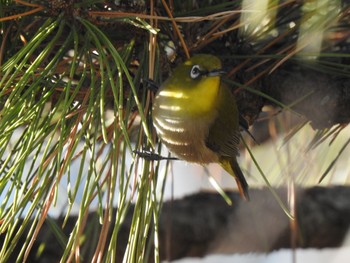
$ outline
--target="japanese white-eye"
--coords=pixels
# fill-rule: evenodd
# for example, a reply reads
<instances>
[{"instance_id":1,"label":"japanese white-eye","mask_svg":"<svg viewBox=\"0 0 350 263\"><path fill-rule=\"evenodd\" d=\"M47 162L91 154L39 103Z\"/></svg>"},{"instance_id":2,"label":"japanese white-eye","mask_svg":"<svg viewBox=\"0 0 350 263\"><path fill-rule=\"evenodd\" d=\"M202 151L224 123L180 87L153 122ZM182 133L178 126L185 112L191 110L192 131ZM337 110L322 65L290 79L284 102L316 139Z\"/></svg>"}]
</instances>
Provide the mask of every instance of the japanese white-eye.
<instances>
[{"instance_id":1,"label":"japanese white-eye","mask_svg":"<svg viewBox=\"0 0 350 263\"><path fill-rule=\"evenodd\" d=\"M240 168L237 162L238 146L240 140L239 127L239 115L235 98L228 88L221 80L221 76L225 73L222 69L221 60L217 57L212 55L203 54L196 55L175 68L173 73L161 86L156 94L153 106L153 122L159 136L168 149L178 157L189 162L193 162L202 164L213 163L218 163L230 174L234 177L237 183L240 193L244 198L249 199L248 194L248 185Z\"/></svg>"}]
</instances>

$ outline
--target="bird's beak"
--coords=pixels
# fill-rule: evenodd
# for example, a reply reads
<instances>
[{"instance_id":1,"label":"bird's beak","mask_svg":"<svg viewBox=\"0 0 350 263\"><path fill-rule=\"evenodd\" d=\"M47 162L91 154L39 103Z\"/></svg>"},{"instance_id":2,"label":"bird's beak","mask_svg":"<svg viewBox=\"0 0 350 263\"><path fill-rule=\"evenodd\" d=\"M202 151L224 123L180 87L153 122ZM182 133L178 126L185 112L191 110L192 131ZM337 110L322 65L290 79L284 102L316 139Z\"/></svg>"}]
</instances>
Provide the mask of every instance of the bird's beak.
<instances>
[{"instance_id":1,"label":"bird's beak","mask_svg":"<svg viewBox=\"0 0 350 263\"><path fill-rule=\"evenodd\" d=\"M207 73L208 78L209 77L221 76L227 73L225 70L221 69L215 69L210 71Z\"/></svg>"}]
</instances>

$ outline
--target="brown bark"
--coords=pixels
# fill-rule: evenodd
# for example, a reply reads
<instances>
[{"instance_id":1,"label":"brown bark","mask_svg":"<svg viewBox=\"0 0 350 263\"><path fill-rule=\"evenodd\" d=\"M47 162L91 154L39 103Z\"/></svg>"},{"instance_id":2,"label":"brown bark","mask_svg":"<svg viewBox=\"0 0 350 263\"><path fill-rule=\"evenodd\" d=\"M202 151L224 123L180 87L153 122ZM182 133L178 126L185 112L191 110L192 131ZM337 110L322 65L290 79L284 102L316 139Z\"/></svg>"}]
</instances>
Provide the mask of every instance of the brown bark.
<instances>
[{"instance_id":1,"label":"brown bark","mask_svg":"<svg viewBox=\"0 0 350 263\"><path fill-rule=\"evenodd\" d=\"M310 247L319 248L339 246L347 233L350 222L350 187L339 186L330 188L316 187L305 189L298 189L296 193L297 199L296 211L297 217L297 227L295 244L291 243L291 234L290 221L267 189L254 189L250 191L251 200L247 202L242 200L237 193L229 193L234 205L229 207L218 194L210 193L199 193L182 199L164 203L159 223L161 254L162 259L176 259L184 257L199 257L212 253L226 253L267 252L282 248L289 248L294 245L302 248ZM45 224L41 230L33 248L28 262L58 262L63 250L48 224ZM118 262L121 262L128 236L132 213L132 208L118 234ZM90 231L87 235L82 251L92 251L95 244ZM76 221L76 217L70 217L64 231L68 237ZM93 231L98 231L99 227L98 217L92 212L88 221L96 226ZM36 258L36 251L42 242L46 243L45 248L40 258ZM286 197L286 189L279 189L279 195ZM14 251L12 261L18 256L19 251ZM62 219L57 219L56 222L59 227L62 223ZM88 252L83 259L89 263ZM21 249L21 241L17 247Z\"/></svg>"}]
</instances>

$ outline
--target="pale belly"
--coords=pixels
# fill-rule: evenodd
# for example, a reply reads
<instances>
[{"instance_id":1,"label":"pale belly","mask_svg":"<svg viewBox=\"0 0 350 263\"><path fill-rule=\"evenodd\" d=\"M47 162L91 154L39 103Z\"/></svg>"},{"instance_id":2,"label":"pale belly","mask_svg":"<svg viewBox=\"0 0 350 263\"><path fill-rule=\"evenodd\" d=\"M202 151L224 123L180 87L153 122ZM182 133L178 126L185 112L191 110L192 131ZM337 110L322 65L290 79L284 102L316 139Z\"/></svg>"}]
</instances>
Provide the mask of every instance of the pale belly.
<instances>
[{"instance_id":1,"label":"pale belly","mask_svg":"<svg viewBox=\"0 0 350 263\"><path fill-rule=\"evenodd\" d=\"M161 139L168 149L178 157L189 162L206 163L218 162L218 155L206 146L205 142L209 132L209 127L213 120L207 118L209 117L202 118L182 119L171 116L164 116L158 117L163 114L159 114L153 118L154 124Z\"/></svg>"}]
</instances>

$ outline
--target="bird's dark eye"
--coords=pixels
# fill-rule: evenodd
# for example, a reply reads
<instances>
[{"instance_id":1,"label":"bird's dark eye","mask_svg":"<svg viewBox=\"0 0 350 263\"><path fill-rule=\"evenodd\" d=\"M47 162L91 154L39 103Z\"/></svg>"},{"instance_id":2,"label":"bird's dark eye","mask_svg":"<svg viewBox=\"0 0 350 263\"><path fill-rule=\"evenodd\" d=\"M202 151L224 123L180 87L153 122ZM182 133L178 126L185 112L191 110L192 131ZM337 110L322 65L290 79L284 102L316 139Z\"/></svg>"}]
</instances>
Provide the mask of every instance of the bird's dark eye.
<instances>
[{"instance_id":1,"label":"bird's dark eye","mask_svg":"<svg viewBox=\"0 0 350 263\"><path fill-rule=\"evenodd\" d=\"M190 77L193 79L196 79L201 76L202 72L200 69L199 65L194 65L191 69L190 73Z\"/></svg>"}]
</instances>

